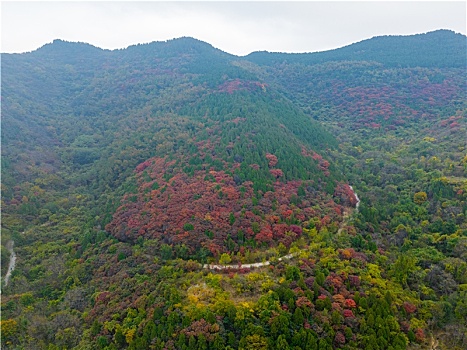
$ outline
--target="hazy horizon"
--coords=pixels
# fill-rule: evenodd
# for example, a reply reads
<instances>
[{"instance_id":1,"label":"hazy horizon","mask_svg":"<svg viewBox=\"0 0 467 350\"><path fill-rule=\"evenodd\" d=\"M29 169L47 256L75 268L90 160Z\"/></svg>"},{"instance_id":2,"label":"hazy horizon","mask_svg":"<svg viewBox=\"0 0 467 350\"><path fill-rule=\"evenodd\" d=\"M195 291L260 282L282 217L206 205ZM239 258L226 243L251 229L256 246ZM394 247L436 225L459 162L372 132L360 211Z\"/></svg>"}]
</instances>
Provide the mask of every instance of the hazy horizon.
<instances>
[{"instance_id":1,"label":"hazy horizon","mask_svg":"<svg viewBox=\"0 0 467 350\"><path fill-rule=\"evenodd\" d=\"M238 1L198 2L161 2L157 1L141 2L1 2L2 32L1 53L17 53L33 51L56 39L73 42L84 42L103 49L122 49L132 45L169 40L181 37L192 37L208 43L225 52L239 56L243 56L256 51L283 52L292 53L325 51L335 49L378 36L393 35L415 35L445 29L466 35L466 3L462 1L442 2L387 2L383 1L363 2L344 1L255 2Z\"/></svg>"}]
</instances>

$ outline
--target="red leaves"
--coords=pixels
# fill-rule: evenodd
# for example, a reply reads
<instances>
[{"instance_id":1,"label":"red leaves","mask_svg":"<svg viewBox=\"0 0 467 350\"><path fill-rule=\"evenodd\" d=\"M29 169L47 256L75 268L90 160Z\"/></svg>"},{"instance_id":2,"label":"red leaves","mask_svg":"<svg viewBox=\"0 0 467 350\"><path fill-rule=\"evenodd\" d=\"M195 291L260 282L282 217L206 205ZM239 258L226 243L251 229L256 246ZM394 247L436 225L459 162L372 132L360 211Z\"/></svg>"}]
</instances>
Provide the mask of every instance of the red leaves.
<instances>
[{"instance_id":1,"label":"red leaves","mask_svg":"<svg viewBox=\"0 0 467 350\"><path fill-rule=\"evenodd\" d=\"M315 161L316 160L321 161L323 159L322 156L315 152L313 152L312 157Z\"/></svg>"},{"instance_id":2,"label":"red leaves","mask_svg":"<svg viewBox=\"0 0 467 350\"><path fill-rule=\"evenodd\" d=\"M211 324L207 322L203 317L201 320L195 321L189 326L180 332L183 333L189 338L191 336L199 337L201 334L205 337L207 341L213 341L220 328L218 324Z\"/></svg>"},{"instance_id":3,"label":"red leaves","mask_svg":"<svg viewBox=\"0 0 467 350\"><path fill-rule=\"evenodd\" d=\"M320 160L319 164L319 168L323 170L327 170L329 168L330 164L327 160Z\"/></svg>"},{"instance_id":4,"label":"red leaves","mask_svg":"<svg viewBox=\"0 0 467 350\"><path fill-rule=\"evenodd\" d=\"M345 303L345 299L343 295L339 294L334 294L332 298L334 302L339 303L337 304L344 305Z\"/></svg>"},{"instance_id":5,"label":"red leaves","mask_svg":"<svg viewBox=\"0 0 467 350\"><path fill-rule=\"evenodd\" d=\"M136 228L140 226L141 224L141 222L134 217L133 217L129 218L129 219L127 224L129 228Z\"/></svg>"},{"instance_id":6,"label":"red leaves","mask_svg":"<svg viewBox=\"0 0 467 350\"><path fill-rule=\"evenodd\" d=\"M271 169L270 172L277 180L278 178L283 176L283 173L281 169Z\"/></svg>"},{"instance_id":7,"label":"red leaves","mask_svg":"<svg viewBox=\"0 0 467 350\"><path fill-rule=\"evenodd\" d=\"M302 234L301 222L314 220L317 228L327 225L336 219L335 203L324 198L317 192L309 193L307 189L308 183L300 181L274 182L274 191L265 192L259 199L253 200L254 194L252 181L245 181L240 185L235 182L233 176L227 173L232 168L226 168L226 171L209 171L201 170L188 174L183 171L185 162L178 162L164 158L152 158L140 164L137 168L136 178L138 185L138 192L125 195L110 224L106 226L107 230L119 239L127 241L143 236L147 238L156 238L167 244L185 244L189 249L189 253L193 254L203 246L216 256L228 251L238 252L246 239L254 239L261 244L274 245L281 243L286 247L290 247L291 243ZM291 210L291 197L298 194L298 188L302 188L301 200ZM266 156L271 167L277 165L277 157L269 152ZM269 169L276 178L282 176L281 169ZM198 148L202 150L208 148L208 143L197 142ZM226 243L229 234L233 241L227 249ZM258 164L252 164L252 168L259 168ZM193 228L187 231L186 224ZM253 223L258 226L252 231ZM320 218L322 212L328 214ZM235 220L230 217L233 213Z\"/></svg>"},{"instance_id":8,"label":"red leaves","mask_svg":"<svg viewBox=\"0 0 467 350\"><path fill-rule=\"evenodd\" d=\"M416 307L416 306L409 302L404 302L403 306L407 314L411 314L415 312L417 308Z\"/></svg>"},{"instance_id":9,"label":"red leaves","mask_svg":"<svg viewBox=\"0 0 467 350\"><path fill-rule=\"evenodd\" d=\"M290 225L289 230L290 228L290 231L298 235L299 236L301 236L303 231L303 230L300 226L296 225Z\"/></svg>"},{"instance_id":10,"label":"red leaves","mask_svg":"<svg viewBox=\"0 0 467 350\"><path fill-rule=\"evenodd\" d=\"M360 286L361 281L359 277L355 275L349 275L349 277L348 278L351 286L358 287Z\"/></svg>"},{"instance_id":11,"label":"red leaves","mask_svg":"<svg viewBox=\"0 0 467 350\"><path fill-rule=\"evenodd\" d=\"M277 225L273 225L273 231L274 239L279 240L283 239L288 229L288 225L284 224L275 224Z\"/></svg>"},{"instance_id":12,"label":"red leaves","mask_svg":"<svg viewBox=\"0 0 467 350\"><path fill-rule=\"evenodd\" d=\"M278 160L276 156L272 154L268 153L267 152L266 157L269 162L269 164L268 162L269 167L274 167L278 162Z\"/></svg>"},{"instance_id":13,"label":"red leaves","mask_svg":"<svg viewBox=\"0 0 467 350\"><path fill-rule=\"evenodd\" d=\"M451 129L459 126L460 125L457 121L463 118L459 114L458 116L454 116L450 117L449 118L442 121L440 123L441 126L445 126L449 125L449 126Z\"/></svg>"},{"instance_id":14,"label":"red leaves","mask_svg":"<svg viewBox=\"0 0 467 350\"><path fill-rule=\"evenodd\" d=\"M344 345L346 341L344 334L339 331L336 333L334 341L337 346Z\"/></svg>"},{"instance_id":15,"label":"red leaves","mask_svg":"<svg viewBox=\"0 0 467 350\"><path fill-rule=\"evenodd\" d=\"M267 215L266 217L267 221L271 224L276 224L280 222L280 217L276 215Z\"/></svg>"},{"instance_id":16,"label":"red leaves","mask_svg":"<svg viewBox=\"0 0 467 350\"><path fill-rule=\"evenodd\" d=\"M357 307L356 302L352 299L345 299L345 303L346 307L351 308L355 308Z\"/></svg>"},{"instance_id":17,"label":"red leaves","mask_svg":"<svg viewBox=\"0 0 467 350\"><path fill-rule=\"evenodd\" d=\"M251 91L261 89L265 89L266 84L263 84L258 81L252 81L242 80L237 78L233 80L227 81L222 84L217 88L221 92L226 92L230 94L231 94L236 91L242 90L246 90Z\"/></svg>"},{"instance_id":18,"label":"red leaves","mask_svg":"<svg viewBox=\"0 0 467 350\"><path fill-rule=\"evenodd\" d=\"M329 215L326 215L320 220L321 226L322 227L330 224L332 220L331 219Z\"/></svg>"},{"instance_id":19,"label":"red leaves","mask_svg":"<svg viewBox=\"0 0 467 350\"><path fill-rule=\"evenodd\" d=\"M252 164L249 166L255 170L259 170L260 168L258 164Z\"/></svg>"},{"instance_id":20,"label":"red leaves","mask_svg":"<svg viewBox=\"0 0 467 350\"><path fill-rule=\"evenodd\" d=\"M293 289L294 294L297 296L304 296L304 291L299 287L297 287Z\"/></svg>"},{"instance_id":21,"label":"red leaves","mask_svg":"<svg viewBox=\"0 0 467 350\"><path fill-rule=\"evenodd\" d=\"M336 213L340 216L341 216L343 215L341 207L335 207L334 209Z\"/></svg>"},{"instance_id":22,"label":"red leaves","mask_svg":"<svg viewBox=\"0 0 467 350\"><path fill-rule=\"evenodd\" d=\"M95 299L95 303L105 303L110 299L111 295L111 293L107 291L105 291L98 294Z\"/></svg>"},{"instance_id":23,"label":"red leaves","mask_svg":"<svg viewBox=\"0 0 467 350\"><path fill-rule=\"evenodd\" d=\"M263 227L259 233L255 236L255 240L259 243L269 243L271 242L273 238L273 234L271 229L268 227Z\"/></svg>"},{"instance_id":24,"label":"red leaves","mask_svg":"<svg viewBox=\"0 0 467 350\"><path fill-rule=\"evenodd\" d=\"M332 310L335 311L342 312L342 309L341 304L340 304L337 302L332 302L331 307L332 305Z\"/></svg>"},{"instance_id":25,"label":"red leaves","mask_svg":"<svg viewBox=\"0 0 467 350\"><path fill-rule=\"evenodd\" d=\"M220 246L214 243L208 243L207 246L208 250L216 257L220 255L220 254L223 250Z\"/></svg>"},{"instance_id":26,"label":"red leaves","mask_svg":"<svg viewBox=\"0 0 467 350\"><path fill-rule=\"evenodd\" d=\"M302 149L301 154L307 157L311 157L313 160L318 161L318 168L322 171L325 176L329 176L331 174L330 173L328 169L330 165L329 161L325 160L321 155L313 151L307 151L303 146Z\"/></svg>"},{"instance_id":27,"label":"red leaves","mask_svg":"<svg viewBox=\"0 0 467 350\"><path fill-rule=\"evenodd\" d=\"M419 328L415 330L415 338L418 343L421 343L425 341L425 335L423 329Z\"/></svg>"},{"instance_id":28,"label":"red leaves","mask_svg":"<svg viewBox=\"0 0 467 350\"><path fill-rule=\"evenodd\" d=\"M135 171L139 173L140 172L141 172L147 168L147 167L151 165L150 161L148 160L144 162L139 164L135 169Z\"/></svg>"},{"instance_id":29,"label":"red leaves","mask_svg":"<svg viewBox=\"0 0 467 350\"><path fill-rule=\"evenodd\" d=\"M339 183L336 187L335 189L334 196L340 199L341 204L345 206L350 206L355 207L357 203L357 199L353 191L348 184L343 184Z\"/></svg>"},{"instance_id":30,"label":"red leaves","mask_svg":"<svg viewBox=\"0 0 467 350\"><path fill-rule=\"evenodd\" d=\"M299 296L296 302L296 306L300 308L314 309L314 305L313 304L308 298L304 296Z\"/></svg>"},{"instance_id":31,"label":"red leaves","mask_svg":"<svg viewBox=\"0 0 467 350\"><path fill-rule=\"evenodd\" d=\"M227 197L228 200L237 200L240 196L240 195L237 189L233 186L227 186L223 188L222 189L223 194Z\"/></svg>"},{"instance_id":32,"label":"red leaves","mask_svg":"<svg viewBox=\"0 0 467 350\"><path fill-rule=\"evenodd\" d=\"M226 82L219 86L219 91L226 92L230 94L231 94L235 91L240 90L241 86L241 81L238 79L234 79L236 80Z\"/></svg>"},{"instance_id":33,"label":"red leaves","mask_svg":"<svg viewBox=\"0 0 467 350\"><path fill-rule=\"evenodd\" d=\"M403 332L406 333L410 330L410 323L406 321L401 321L400 323L400 327Z\"/></svg>"}]
</instances>

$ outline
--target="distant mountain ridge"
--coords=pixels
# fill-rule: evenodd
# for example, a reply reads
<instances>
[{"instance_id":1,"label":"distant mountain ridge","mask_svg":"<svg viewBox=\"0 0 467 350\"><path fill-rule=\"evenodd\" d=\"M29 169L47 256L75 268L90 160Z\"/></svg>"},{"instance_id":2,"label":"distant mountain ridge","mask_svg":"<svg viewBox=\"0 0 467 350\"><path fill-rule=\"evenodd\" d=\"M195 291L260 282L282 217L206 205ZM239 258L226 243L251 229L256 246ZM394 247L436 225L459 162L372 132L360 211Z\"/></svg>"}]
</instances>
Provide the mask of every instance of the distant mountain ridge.
<instances>
[{"instance_id":1,"label":"distant mountain ridge","mask_svg":"<svg viewBox=\"0 0 467 350\"><path fill-rule=\"evenodd\" d=\"M282 62L306 64L306 65L317 64L329 61L375 61L389 66L404 67L457 67L461 68L466 66L467 36L448 30L438 30L429 33L404 36L379 36L333 50L311 53L282 53L254 52L244 57L248 60L258 64L266 65L277 64Z\"/></svg>"},{"instance_id":2,"label":"distant mountain ridge","mask_svg":"<svg viewBox=\"0 0 467 350\"><path fill-rule=\"evenodd\" d=\"M244 56L238 56L224 52L203 41L189 37L182 37L165 41L155 41L150 43L131 45L124 49L108 50L99 48L90 44L70 42L58 39L35 50L26 54L64 53L75 54L96 54L100 51L101 58L108 57L118 52L125 52L129 55L151 54L155 57L182 54L210 55L214 53L225 60L241 58L257 64L264 65L278 64L282 62L311 65L331 61L372 61L382 63L388 66L403 67L456 67L461 68L466 66L467 36L450 30L442 29L432 32L410 35L392 35L378 36L335 49L318 52L302 53L295 53L256 51Z\"/></svg>"}]
</instances>

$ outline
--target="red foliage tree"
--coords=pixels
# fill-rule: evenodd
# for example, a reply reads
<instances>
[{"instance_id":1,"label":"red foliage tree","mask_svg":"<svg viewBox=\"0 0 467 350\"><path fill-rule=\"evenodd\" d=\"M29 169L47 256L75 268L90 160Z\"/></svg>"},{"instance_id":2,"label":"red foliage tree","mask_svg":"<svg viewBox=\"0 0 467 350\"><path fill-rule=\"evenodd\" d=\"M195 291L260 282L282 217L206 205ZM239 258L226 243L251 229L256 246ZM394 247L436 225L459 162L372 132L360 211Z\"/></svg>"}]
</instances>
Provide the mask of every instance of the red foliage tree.
<instances>
[{"instance_id":1,"label":"red foliage tree","mask_svg":"<svg viewBox=\"0 0 467 350\"><path fill-rule=\"evenodd\" d=\"M417 308L416 307L416 306L409 302L404 302L403 306L405 311L406 311L407 314L411 314L415 312Z\"/></svg>"},{"instance_id":2,"label":"red foliage tree","mask_svg":"<svg viewBox=\"0 0 467 350\"><path fill-rule=\"evenodd\" d=\"M335 345L338 347L339 347L345 344L346 340L344 334L339 331L337 331L334 340Z\"/></svg>"},{"instance_id":3,"label":"red foliage tree","mask_svg":"<svg viewBox=\"0 0 467 350\"><path fill-rule=\"evenodd\" d=\"M201 320L195 321L189 326L182 330L181 333L184 333L188 338L191 336L199 337L201 334L205 337L207 341L213 341L220 328L218 324L211 324L207 322L203 317Z\"/></svg>"},{"instance_id":4,"label":"red foliage tree","mask_svg":"<svg viewBox=\"0 0 467 350\"><path fill-rule=\"evenodd\" d=\"M418 343L422 343L424 342L426 337L425 336L423 329L419 328L415 330L415 338Z\"/></svg>"},{"instance_id":5,"label":"red foliage tree","mask_svg":"<svg viewBox=\"0 0 467 350\"><path fill-rule=\"evenodd\" d=\"M135 171L137 172L141 172L147 168L147 167L151 165L150 161L148 160L144 162L139 164L140 165L136 166Z\"/></svg>"},{"instance_id":6,"label":"red foliage tree","mask_svg":"<svg viewBox=\"0 0 467 350\"><path fill-rule=\"evenodd\" d=\"M299 236L301 236L303 232L303 230L300 226L296 225L290 225L289 230L290 228L290 231L298 235Z\"/></svg>"},{"instance_id":7,"label":"red foliage tree","mask_svg":"<svg viewBox=\"0 0 467 350\"><path fill-rule=\"evenodd\" d=\"M276 156L272 154L268 153L266 155L266 159L267 159L269 163L268 162L269 167L274 167L278 162L278 160Z\"/></svg>"},{"instance_id":8,"label":"red foliage tree","mask_svg":"<svg viewBox=\"0 0 467 350\"><path fill-rule=\"evenodd\" d=\"M255 240L259 243L269 243L272 241L273 237L273 233L270 227L266 226L261 229L261 231L255 236Z\"/></svg>"},{"instance_id":9,"label":"red foliage tree","mask_svg":"<svg viewBox=\"0 0 467 350\"><path fill-rule=\"evenodd\" d=\"M272 175L277 179L283 176L283 171L280 169L270 169L270 171L271 175Z\"/></svg>"},{"instance_id":10,"label":"red foliage tree","mask_svg":"<svg viewBox=\"0 0 467 350\"><path fill-rule=\"evenodd\" d=\"M314 305L313 304L308 298L304 296L299 296L301 297L298 297L296 302L296 306L300 308L305 308L314 309Z\"/></svg>"}]
</instances>

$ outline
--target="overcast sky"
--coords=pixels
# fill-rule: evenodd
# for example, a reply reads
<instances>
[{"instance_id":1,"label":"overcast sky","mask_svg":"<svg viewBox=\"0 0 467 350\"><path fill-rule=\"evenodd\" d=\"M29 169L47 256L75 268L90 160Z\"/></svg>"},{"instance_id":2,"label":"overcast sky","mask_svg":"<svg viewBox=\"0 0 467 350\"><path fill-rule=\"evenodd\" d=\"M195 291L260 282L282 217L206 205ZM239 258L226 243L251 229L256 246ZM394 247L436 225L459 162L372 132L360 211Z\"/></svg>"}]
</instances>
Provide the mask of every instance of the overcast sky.
<instances>
[{"instance_id":1,"label":"overcast sky","mask_svg":"<svg viewBox=\"0 0 467 350\"><path fill-rule=\"evenodd\" d=\"M268 1L252 2L247 1L189 2L161 2L157 1L137 2L71 2L67 1L53 2L16 2L1 1L1 52L22 52L34 50L55 39L85 42L106 49L124 48L130 45L170 39L183 36L189 36L205 41L222 50L237 55L243 55L260 50L287 52L310 52L321 51L340 47L379 35L404 35L422 33L438 29L447 29L466 34L466 1L447 2L419 1L412 2L400 1L382 2L326 1L272 2Z\"/></svg>"}]
</instances>

